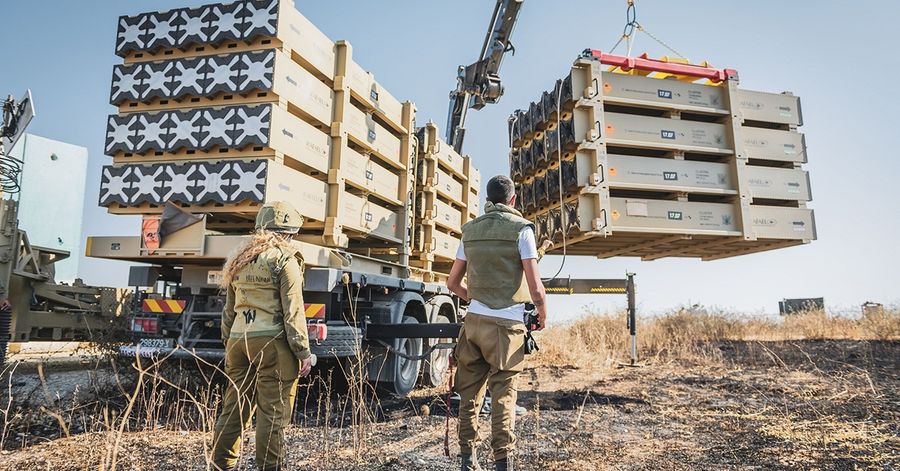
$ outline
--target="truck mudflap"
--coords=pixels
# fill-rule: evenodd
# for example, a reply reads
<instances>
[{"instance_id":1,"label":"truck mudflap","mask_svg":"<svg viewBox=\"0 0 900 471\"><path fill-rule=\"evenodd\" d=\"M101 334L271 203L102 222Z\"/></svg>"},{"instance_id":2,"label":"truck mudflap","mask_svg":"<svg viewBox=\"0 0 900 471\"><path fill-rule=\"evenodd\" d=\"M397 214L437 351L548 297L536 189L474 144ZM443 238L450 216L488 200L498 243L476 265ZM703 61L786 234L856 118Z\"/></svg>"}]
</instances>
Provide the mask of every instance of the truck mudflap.
<instances>
[{"instance_id":1,"label":"truck mudflap","mask_svg":"<svg viewBox=\"0 0 900 471\"><path fill-rule=\"evenodd\" d=\"M362 348L363 331L359 328L341 323L327 323L327 336L321 340L310 337L310 346L311 352L317 356L319 360L323 360L355 357L359 355Z\"/></svg>"}]
</instances>

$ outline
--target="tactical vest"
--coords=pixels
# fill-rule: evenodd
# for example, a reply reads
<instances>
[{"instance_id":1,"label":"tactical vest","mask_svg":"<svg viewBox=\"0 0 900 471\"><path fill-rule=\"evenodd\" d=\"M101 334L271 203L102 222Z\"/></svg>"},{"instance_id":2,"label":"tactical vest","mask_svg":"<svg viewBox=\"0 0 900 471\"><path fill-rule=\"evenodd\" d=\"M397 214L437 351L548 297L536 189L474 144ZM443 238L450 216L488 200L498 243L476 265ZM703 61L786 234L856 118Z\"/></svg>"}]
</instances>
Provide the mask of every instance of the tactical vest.
<instances>
[{"instance_id":1,"label":"tactical vest","mask_svg":"<svg viewBox=\"0 0 900 471\"><path fill-rule=\"evenodd\" d=\"M247 337L278 336L284 332L284 327L279 278L284 266L296 256L290 248L272 248L260 254L257 258L240 269L235 275L232 282L235 299L234 307L235 319L230 334L231 338ZM301 272L303 267L301 262Z\"/></svg>"},{"instance_id":2,"label":"tactical vest","mask_svg":"<svg viewBox=\"0 0 900 471\"><path fill-rule=\"evenodd\" d=\"M488 202L483 215L464 225L462 229L462 237L464 250L467 261L467 286L469 297L482 303L493 309L503 309L514 305L531 301L525 278L518 246L519 235L522 229L528 226L535 228L531 222L523 218L519 212L505 205Z\"/></svg>"}]
</instances>

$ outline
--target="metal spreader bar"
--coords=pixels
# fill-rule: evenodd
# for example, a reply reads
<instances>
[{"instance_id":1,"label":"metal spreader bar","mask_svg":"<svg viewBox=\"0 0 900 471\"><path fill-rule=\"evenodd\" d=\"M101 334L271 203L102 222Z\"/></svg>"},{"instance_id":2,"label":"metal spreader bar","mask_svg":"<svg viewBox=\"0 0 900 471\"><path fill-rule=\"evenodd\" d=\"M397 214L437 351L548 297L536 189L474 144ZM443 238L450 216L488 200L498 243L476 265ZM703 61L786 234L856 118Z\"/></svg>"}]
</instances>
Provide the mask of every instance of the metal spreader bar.
<instances>
[{"instance_id":1,"label":"metal spreader bar","mask_svg":"<svg viewBox=\"0 0 900 471\"><path fill-rule=\"evenodd\" d=\"M582 294L625 294L627 298L627 326L631 339L630 366L637 366L637 340L635 286L633 273L626 273L626 279L588 279L556 278L544 281L544 286L547 294L561 295Z\"/></svg>"}]
</instances>

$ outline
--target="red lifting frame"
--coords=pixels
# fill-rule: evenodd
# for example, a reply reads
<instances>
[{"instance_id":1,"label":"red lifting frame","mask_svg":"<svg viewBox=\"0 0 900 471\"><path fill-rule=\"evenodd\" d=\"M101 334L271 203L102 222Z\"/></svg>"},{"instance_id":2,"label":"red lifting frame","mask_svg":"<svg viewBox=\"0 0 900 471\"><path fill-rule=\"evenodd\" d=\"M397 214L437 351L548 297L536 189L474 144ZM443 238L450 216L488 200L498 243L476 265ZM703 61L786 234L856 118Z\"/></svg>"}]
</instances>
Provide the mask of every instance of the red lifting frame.
<instances>
[{"instance_id":1,"label":"red lifting frame","mask_svg":"<svg viewBox=\"0 0 900 471\"><path fill-rule=\"evenodd\" d=\"M677 75L705 78L715 83L722 82L729 79L735 79L739 76L735 69L717 69L696 65L667 62L649 58L645 54L639 57L629 57L604 53L598 50L586 49L583 56L598 60L603 64L618 67L624 71L637 70L666 73Z\"/></svg>"}]
</instances>

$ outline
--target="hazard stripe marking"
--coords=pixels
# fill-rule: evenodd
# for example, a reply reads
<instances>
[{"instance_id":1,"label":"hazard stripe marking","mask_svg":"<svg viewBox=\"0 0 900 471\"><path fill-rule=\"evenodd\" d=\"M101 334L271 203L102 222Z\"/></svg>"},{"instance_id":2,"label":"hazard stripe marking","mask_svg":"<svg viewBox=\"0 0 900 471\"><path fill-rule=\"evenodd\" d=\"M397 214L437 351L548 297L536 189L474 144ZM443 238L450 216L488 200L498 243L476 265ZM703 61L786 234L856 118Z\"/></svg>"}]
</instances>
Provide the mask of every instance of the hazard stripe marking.
<instances>
[{"instance_id":1,"label":"hazard stripe marking","mask_svg":"<svg viewBox=\"0 0 900 471\"><path fill-rule=\"evenodd\" d=\"M305 318L324 318L325 312L325 304L311 304L307 303L309 304L305 304Z\"/></svg>"},{"instance_id":2,"label":"hazard stripe marking","mask_svg":"<svg viewBox=\"0 0 900 471\"><path fill-rule=\"evenodd\" d=\"M142 304L143 312L162 313L172 313L179 314L183 312L186 305L186 302L182 300L177 300L165 299L161 300L157 299L145 299Z\"/></svg>"}]
</instances>

